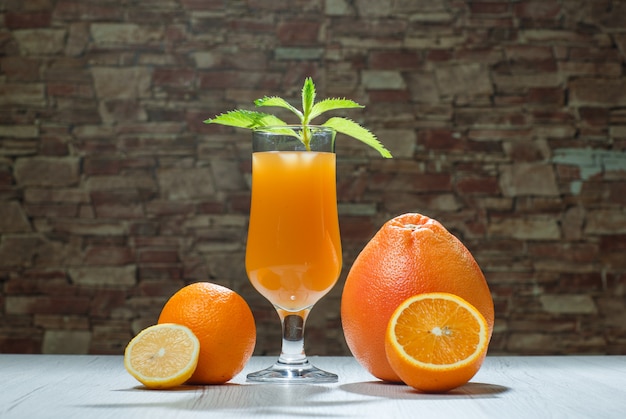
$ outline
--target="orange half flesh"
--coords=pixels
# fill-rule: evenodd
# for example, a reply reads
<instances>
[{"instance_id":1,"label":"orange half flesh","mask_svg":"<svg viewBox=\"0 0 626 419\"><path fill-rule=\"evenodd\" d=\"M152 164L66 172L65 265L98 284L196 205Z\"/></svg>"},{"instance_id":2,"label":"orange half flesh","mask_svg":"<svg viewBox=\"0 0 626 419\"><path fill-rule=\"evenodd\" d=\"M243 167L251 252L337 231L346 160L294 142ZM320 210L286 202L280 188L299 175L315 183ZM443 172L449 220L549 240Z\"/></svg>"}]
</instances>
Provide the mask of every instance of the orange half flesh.
<instances>
[{"instance_id":1,"label":"orange half flesh","mask_svg":"<svg viewBox=\"0 0 626 419\"><path fill-rule=\"evenodd\" d=\"M434 392L447 391L466 383L478 371L485 357L489 343L487 322L476 308L460 297L447 293L426 293L411 297L402 303L395 311L389 321L385 341L387 357L393 369L405 383L421 391Z\"/></svg>"}]
</instances>

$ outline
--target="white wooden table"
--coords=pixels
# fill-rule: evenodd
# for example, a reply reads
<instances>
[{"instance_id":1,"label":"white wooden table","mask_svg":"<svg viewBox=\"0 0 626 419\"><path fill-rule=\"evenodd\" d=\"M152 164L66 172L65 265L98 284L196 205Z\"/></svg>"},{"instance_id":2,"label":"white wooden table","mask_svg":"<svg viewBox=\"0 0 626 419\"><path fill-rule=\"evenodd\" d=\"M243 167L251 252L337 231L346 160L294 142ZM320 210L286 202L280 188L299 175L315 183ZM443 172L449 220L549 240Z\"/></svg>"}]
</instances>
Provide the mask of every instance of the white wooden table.
<instances>
[{"instance_id":1,"label":"white wooden table","mask_svg":"<svg viewBox=\"0 0 626 419\"><path fill-rule=\"evenodd\" d=\"M595 419L626 418L626 356L512 357L488 357L482 368L470 383L444 395L421 394L403 385L383 383L371 376L350 357L312 357L311 361L319 367L338 373L340 378L338 383L321 385L294 385L252 384L245 381L245 373L270 365L274 358L254 357L242 373L227 384L219 386L184 386L171 390L147 390L125 372L122 356L28 355L6 355L0 355L0 418L164 418L315 417L438 418L532 418L591 418Z\"/></svg>"}]
</instances>

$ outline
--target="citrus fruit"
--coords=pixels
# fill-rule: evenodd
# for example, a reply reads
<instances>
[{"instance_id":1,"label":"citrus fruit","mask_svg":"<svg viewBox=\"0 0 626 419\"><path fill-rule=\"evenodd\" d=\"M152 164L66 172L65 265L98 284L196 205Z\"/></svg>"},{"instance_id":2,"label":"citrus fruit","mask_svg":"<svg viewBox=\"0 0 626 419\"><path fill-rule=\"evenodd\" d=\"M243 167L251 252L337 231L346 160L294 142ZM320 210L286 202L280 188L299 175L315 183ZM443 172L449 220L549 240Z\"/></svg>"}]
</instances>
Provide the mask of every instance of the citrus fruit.
<instances>
[{"instance_id":1,"label":"citrus fruit","mask_svg":"<svg viewBox=\"0 0 626 419\"><path fill-rule=\"evenodd\" d=\"M476 308L460 297L447 293L425 293L409 298L398 307L392 315L386 332L385 345L387 357L393 369L405 383L423 392L446 392L467 383L476 373L482 365L488 349L489 335L487 322Z\"/></svg>"},{"instance_id":2,"label":"citrus fruit","mask_svg":"<svg viewBox=\"0 0 626 419\"><path fill-rule=\"evenodd\" d=\"M392 313L403 301L414 295L429 292L447 292L460 296L478 309L487 321L490 337L493 328L494 314L493 300L483 273L468 249L438 221L418 213L408 213L388 220L362 250L350 268L342 293L341 310L342 325L347 345L358 362L374 376L385 381L402 381L389 364L385 352L385 332Z\"/></svg>"},{"instance_id":3,"label":"citrus fruit","mask_svg":"<svg viewBox=\"0 0 626 419\"><path fill-rule=\"evenodd\" d=\"M192 375L198 362L200 347L199 341L190 329L184 326L173 324L157 324L144 329L133 338L126 347L124 357L124 364L127 371L134 377L148 388L168 388L180 385L187 381Z\"/></svg>"},{"instance_id":4,"label":"citrus fruit","mask_svg":"<svg viewBox=\"0 0 626 419\"><path fill-rule=\"evenodd\" d=\"M174 323L186 326L193 331L200 343L200 353L197 367L188 382L195 384L220 384L228 381L241 371L251 356L256 342L256 330L253 315L246 301L237 293L225 287L207 282L197 282L186 286L177 291L165 304L159 316L158 323Z\"/></svg>"}]
</instances>

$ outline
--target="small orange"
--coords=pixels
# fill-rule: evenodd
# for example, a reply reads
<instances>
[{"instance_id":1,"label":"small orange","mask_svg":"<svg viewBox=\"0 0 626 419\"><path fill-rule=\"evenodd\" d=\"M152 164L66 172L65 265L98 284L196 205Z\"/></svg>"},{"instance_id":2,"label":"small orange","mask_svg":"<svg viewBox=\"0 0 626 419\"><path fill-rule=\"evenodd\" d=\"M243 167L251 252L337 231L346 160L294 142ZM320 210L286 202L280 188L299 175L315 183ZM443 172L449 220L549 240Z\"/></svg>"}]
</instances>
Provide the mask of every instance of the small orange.
<instances>
[{"instance_id":1,"label":"small orange","mask_svg":"<svg viewBox=\"0 0 626 419\"><path fill-rule=\"evenodd\" d=\"M489 341L488 323L476 308L460 297L447 293L426 293L411 297L401 304L392 315L385 335L385 347L388 360L393 369L405 383L423 392L446 392L467 383L481 367L487 352Z\"/></svg>"},{"instance_id":2,"label":"small orange","mask_svg":"<svg viewBox=\"0 0 626 419\"><path fill-rule=\"evenodd\" d=\"M125 350L124 363L126 370L134 377L148 388L163 389L181 385L191 377L197 365L199 355L200 345L198 340L190 329L185 326L165 323L151 326L141 331L130 341Z\"/></svg>"},{"instance_id":3,"label":"small orange","mask_svg":"<svg viewBox=\"0 0 626 419\"><path fill-rule=\"evenodd\" d=\"M174 323L186 326L193 331L200 343L200 353L197 367L188 382L196 384L221 384L228 381L241 371L252 355L256 341L256 330L253 315L246 301L237 293L225 287L207 282L197 282L186 286L175 293L167 302L161 312L158 323Z\"/></svg>"},{"instance_id":4,"label":"small orange","mask_svg":"<svg viewBox=\"0 0 626 419\"><path fill-rule=\"evenodd\" d=\"M347 344L357 361L375 377L389 381L401 381L389 364L385 352L385 332L392 313L402 302L413 295L429 292L448 292L462 297L476 307L487 320L491 337L494 319L494 307L489 287L479 266L467 248L438 221L418 213L408 213L388 220L362 250L350 268L342 293L341 310L342 327Z\"/></svg>"}]
</instances>

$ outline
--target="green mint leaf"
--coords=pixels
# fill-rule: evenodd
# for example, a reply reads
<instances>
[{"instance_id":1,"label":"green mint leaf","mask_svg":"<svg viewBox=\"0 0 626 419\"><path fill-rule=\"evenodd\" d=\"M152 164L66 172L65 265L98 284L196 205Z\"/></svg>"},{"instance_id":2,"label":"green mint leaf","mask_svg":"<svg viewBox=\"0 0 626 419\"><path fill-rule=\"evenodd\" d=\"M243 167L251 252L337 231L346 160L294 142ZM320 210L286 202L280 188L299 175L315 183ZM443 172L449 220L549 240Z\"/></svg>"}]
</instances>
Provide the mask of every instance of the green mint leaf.
<instances>
[{"instance_id":1,"label":"green mint leaf","mask_svg":"<svg viewBox=\"0 0 626 419\"><path fill-rule=\"evenodd\" d=\"M252 129L265 126L286 125L285 122L273 115L259 112L243 110L233 110L219 115L214 118L205 120L204 123L210 124L213 123L234 127Z\"/></svg>"},{"instance_id":2,"label":"green mint leaf","mask_svg":"<svg viewBox=\"0 0 626 419\"><path fill-rule=\"evenodd\" d=\"M296 131L286 127L284 133L299 138L308 151L310 148L311 134L309 126L311 120L328 111L339 109L360 108L365 107L353 101L343 98L331 98L315 103L316 93L315 86L311 77L307 77L302 88L302 112L280 97L265 97L254 101L255 105L260 107L271 106L288 109L300 118L300 130ZM241 110L234 110L203 121L208 124L213 123L242 128L255 129L268 126L284 126L288 124L273 115L260 112ZM329 118L323 125L334 129L338 132L352 137L363 142L376 150L385 158L392 158L391 154L378 140L373 133L350 119L339 117Z\"/></svg>"},{"instance_id":3,"label":"green mint leaf","mask_svg":"<svg viewBox=\"0 0 626 419\"><path fill-rule=\"evenodd\" d=\"M306 77L302 91L302 95L303 119L303 125L307 125L310 120L311 120L310 115L315 101L316 93L315 87L311 77Z\"/></svg>"},{"instance_id":4,"label":"green mint leaf","mask_svg":"<svg viewBox=\"0 0 626 419\"><path fill-rule=\"evenodd\" d=\"M349 119L340 117L332 117L322 125L335 129L338 132L352 137L363 142L378 151L382 157L388 158L392 157L391 153L379 142L375 135L368 130L357 123Z\"/></svg>"},{"instance_id":5,"label":"green mint leaf","mask_svg":"<svg viewBox=\"0 0 626 419\"><path fill-rule=\"evenodd\" d=\"M286 108L298 116L302 122L303 117L302 113L298 109L294 107L285 100L279 97L274 96L270 97L265 97L254 101L255 105L259 107L266 106Z\"/></svg>"},{"instance_id":6,"label":"green mint leaf","mask_svg":"<svg viewBox=\"0 0 626 419\"><path fill-rule=\"evenodd\" d=\"M316 117L328 111L340 109L357 108L364 108L364 106L357 103L351 100L339 98L328 98L330 99L325 99L319 102L314 105L309 116L310 121Z\"/></svg>"}]
</instances>

